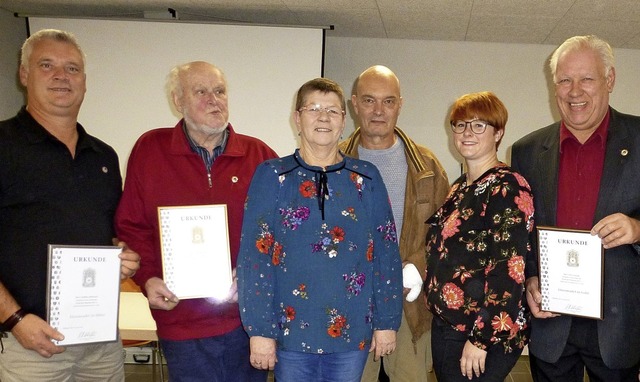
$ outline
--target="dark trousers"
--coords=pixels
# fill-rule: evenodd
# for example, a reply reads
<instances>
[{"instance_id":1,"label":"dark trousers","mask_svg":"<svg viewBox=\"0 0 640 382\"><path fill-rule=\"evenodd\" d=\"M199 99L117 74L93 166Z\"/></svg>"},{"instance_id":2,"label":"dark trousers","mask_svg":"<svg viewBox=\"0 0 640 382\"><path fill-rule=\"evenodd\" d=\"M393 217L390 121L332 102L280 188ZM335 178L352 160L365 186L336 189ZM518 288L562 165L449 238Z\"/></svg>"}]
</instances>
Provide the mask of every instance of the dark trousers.
<instances>
[{"instance_id":1,"label":"dark trousers","mask_svg":"<svg viewBox=\"0 0 640 382\"><path fill-rule=\"evenodd\" d=\"M460 360L464 346L468 338L468 334L463 332L458 332L442 320L434 316L431 335L433 360L433 366L438 382L470 382L468 378L463 376L460 367ZM520 356L522 349L515 349L510 353L505 353L504 348L500 345L496 345L488 347L485 363L485 371L479 378L474 375L471 381L482 382L503 382L510 372Z\"/></svg>"},{"instance_id":2,"label":"dark trousers","mask_svg":"<svg viewBox=\"0 0 640 382\"><path fill-rule=\"evenodd\" d=\"M555 363L549 363L541 360L532 355L529 356L532 375L534 382L584 382L584 369L586 368L590 382L638 382L638 365L628 369L610 369L604 363L599 348L597 325L596 320L573 317L570 333L563 353Z\"/></svg>"},{"instance_id":3,"label":"dark trousers","mask_svg":"<svg viewBox=\"0 0 640 382\"><path fill-rule=\"evenodd\" d=\"M180 341L160 340L163 353L167 362L170 382L198 382L202 381L213 382L266 382L268 372L252 368L249 358L250 352L249 339L244 329L240 327L224 335L206 338Z\"/></svg>"}]
</instances>

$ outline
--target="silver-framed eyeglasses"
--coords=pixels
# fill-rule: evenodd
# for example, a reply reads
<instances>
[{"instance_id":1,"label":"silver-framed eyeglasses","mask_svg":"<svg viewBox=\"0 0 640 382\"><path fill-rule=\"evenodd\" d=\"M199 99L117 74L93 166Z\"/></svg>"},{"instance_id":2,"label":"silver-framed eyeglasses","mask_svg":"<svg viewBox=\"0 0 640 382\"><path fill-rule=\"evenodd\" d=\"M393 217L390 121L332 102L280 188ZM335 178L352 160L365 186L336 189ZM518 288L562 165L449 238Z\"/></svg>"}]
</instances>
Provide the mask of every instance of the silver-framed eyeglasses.
<instances>
[{"instance_id":1,"label":"silver-framed eyeglasses","mask_svg":"<svg viewBox=\"0 0 640 382\"><path fill-rule=\"evenodd\" d=\"M462 134L466 129L468 125L472 132L476 134L483 134L489 124L488 122L481 120L476 119L471 121L457 120L452 122L451 127L452 131L457 134Z\"/></svg>"},{"instance_id":2,"label":"silver-framed eyeglasses","mask_svg":"<svg viewBox=\"0 0 640 382\"><path fill-rule=\"evenodd\" d=\"M323 107L317 104L312 104L314 105L310 105L302 107L297 111L301 112L306 111L310 115L316 117L320 116L321 112L326 112L329 117L334 118L342 117L345 113L345 111L338 107L334 106L327 107Z\"/></svg>"}]
</instances>

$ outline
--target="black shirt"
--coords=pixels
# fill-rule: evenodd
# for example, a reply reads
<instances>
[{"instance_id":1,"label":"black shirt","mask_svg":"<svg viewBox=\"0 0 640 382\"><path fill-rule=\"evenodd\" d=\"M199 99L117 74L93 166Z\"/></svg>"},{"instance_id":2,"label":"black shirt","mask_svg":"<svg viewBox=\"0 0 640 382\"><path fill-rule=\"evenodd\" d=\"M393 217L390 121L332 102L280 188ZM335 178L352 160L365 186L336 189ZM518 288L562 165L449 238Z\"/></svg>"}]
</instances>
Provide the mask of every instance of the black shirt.
<instances>
[{"instance_id":1,"label":"black shirt","mask_svg":"<svg viewBox=\"0 0 640 382\"><path fill-rule=\"evenodd\" d=\"M87 134L81 125L77 125L79 136L74 159L66 146L37 123L23 107L14 118L0 122L0 280L25 311L46 319L46 295L48 244L85 245L111 245L114 235L113 218L123 188L117 155L111 147L98 139Z\"/></svg>"}]
</instances>

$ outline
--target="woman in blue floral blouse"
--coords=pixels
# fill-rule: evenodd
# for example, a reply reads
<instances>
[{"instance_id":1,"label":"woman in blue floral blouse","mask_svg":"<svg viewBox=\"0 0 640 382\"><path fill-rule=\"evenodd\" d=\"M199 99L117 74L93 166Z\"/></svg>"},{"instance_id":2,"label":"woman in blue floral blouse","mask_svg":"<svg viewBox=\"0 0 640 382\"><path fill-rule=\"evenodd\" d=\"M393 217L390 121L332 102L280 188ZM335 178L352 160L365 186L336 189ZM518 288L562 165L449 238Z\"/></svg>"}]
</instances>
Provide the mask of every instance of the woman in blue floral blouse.
<instances>
[{"instance_id":1,"label":"woman in blue floral blouse","mask_svg":"<svg viewBox=\"0 0 640 382\"><path fill-rule=\"evenodd\" d=\"M294 116L300 139L300 148L292 155L263 163L256 170L247 197L238 265L239 301L243 326L251 338L251 362L255 368L274 369L277 382L298 381L359 381L369 350L374 351L378 357L392 352L395 347L395 332L400 324L402 304L402 275L395 225L385 186L377 169L371 163L343 156L338 149L338 141L345 127L345 101L341 88L333 81L320 78L305 83L298 91Z\"/></svg>"},{"instance_id":2,"label":"woman in blue floral blouse","mask_svg":"<svg viewBox=\"0 0 640 382\"><path fill-rule=\"evenodd\" d=\"M465 161L467 172L454 182L445 203L428 221L432 226L427 236L427 305L434 315L432 330L432 349L436 376L439 382L474 380L479 381L504 381L527 343L528 323L524 300L525 258L531 250L534 211L532 194L527 180L497 159L497 149L503 136L508 114L504 105L491 91L464 95L453 104L450 121L455 147Z\"/></svg>"}]
</instances>

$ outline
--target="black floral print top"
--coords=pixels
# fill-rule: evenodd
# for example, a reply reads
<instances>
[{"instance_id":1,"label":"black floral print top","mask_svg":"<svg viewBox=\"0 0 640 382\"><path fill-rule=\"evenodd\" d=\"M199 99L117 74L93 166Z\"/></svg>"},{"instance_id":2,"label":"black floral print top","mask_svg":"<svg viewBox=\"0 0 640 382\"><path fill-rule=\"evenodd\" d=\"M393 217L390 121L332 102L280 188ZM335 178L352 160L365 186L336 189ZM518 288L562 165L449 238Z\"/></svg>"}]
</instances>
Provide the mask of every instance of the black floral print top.
<instances>
[{"instance_id":1,"label":"black floral print top","mask_svg":"<svg viewBox=\"0 0 640 382\"><path fill-rule=\"evenodd\" d=\"M469 341L479 348L486 350L489 346L501 344L508 353L514 348L524 348L528 339L528 319L524 297L525 259L532 247L534 217L534 207L532 193L526 180L503 163L487 171L474 182L468 185L465 174L455 181L444 204L427 222L431 227L427 237L427 305L432 312L459 331L468 333Z\"/></svg>"}]
</instances>

